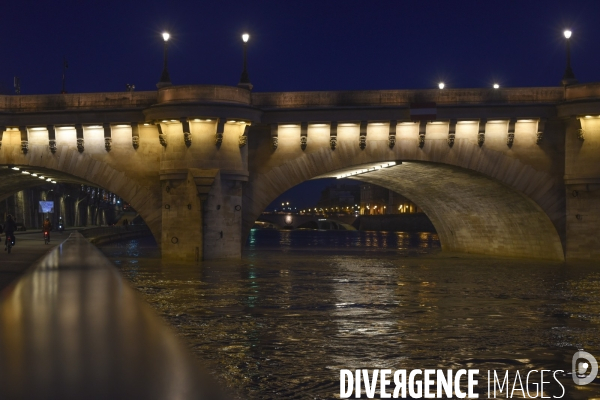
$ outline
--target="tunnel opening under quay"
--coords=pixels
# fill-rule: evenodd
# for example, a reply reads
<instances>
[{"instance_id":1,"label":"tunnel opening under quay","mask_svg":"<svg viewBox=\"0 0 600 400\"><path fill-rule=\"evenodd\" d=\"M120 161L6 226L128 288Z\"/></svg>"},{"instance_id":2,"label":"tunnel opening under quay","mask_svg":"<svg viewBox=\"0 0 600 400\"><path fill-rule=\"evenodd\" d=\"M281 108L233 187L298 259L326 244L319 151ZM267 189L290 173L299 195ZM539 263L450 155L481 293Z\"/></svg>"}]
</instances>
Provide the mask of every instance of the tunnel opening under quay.
<instances>
[{"instance_id":1,"label":"tunnel opening under quay","mask_svg":"<svg viewBox=\"0 0 600 400\"><path fill-rule=\"evenodd\" d=\"M6 164L0 166L0 217L3 222L7 214L11 214L17 224L17 230L40 229L45 218L49 218L56 230L60 220L64 227L87 227L114 224L126 219L128 224L146 224L144 217L135 208L129 200L93 182L60 171L37 166L25 165ZM42 212L39 201L47 201L52 202L52 212Z\"/></svg>"},{"instance_id":2,"label":"tunnel opening under quay","mask_svg":"<svg viewBox=\"0 0 600 400\"><path fill-rule=\"evenodd\" d=\"M397 160L357 165L318 175L311 179L332 178L347 179L379 186L402 195L418 206L431 222L437 232L443 251L450 252L478 254L501 257L531 258L564 261L564 250L558 230L544 210L531 198L501 182L477 172L456 166L439 163ZM285 190L273 195L271 201L283 194Z\"/></svg>"}]
</instances>

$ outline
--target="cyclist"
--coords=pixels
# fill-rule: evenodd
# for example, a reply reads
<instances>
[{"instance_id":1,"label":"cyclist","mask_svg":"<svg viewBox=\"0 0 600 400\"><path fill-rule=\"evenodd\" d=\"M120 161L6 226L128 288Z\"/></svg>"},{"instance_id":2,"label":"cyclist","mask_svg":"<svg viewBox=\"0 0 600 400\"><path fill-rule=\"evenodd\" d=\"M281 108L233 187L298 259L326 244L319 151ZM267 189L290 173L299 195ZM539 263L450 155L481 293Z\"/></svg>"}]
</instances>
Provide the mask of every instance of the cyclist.
<instances>
[{"instance_id":1,"label":"cyclist","mask_svg":"<svg viewBox=\"0 0 600 400\"><path fill-rule=\"evenodd\" d=\"M5 235L6 233L5 246L5 252L7 249L9 241L13 240L14 233L16 229L16 225L13 219L12 215L8 214L6 220L4 227Z\"/></svg>"},{"instance_id":2,"label":"cyclist","mask_svg":"<svg viewBox=\"0 0 600 400\"><path fill-rule=\"evenodd\" d=\"M50 232L52 229L53 228L49 218L46 218L46 219L43 224L43 228L42 229L45 237L47 234L47 241L49 244L50 240Z\"/></svg>"}]
</instances>

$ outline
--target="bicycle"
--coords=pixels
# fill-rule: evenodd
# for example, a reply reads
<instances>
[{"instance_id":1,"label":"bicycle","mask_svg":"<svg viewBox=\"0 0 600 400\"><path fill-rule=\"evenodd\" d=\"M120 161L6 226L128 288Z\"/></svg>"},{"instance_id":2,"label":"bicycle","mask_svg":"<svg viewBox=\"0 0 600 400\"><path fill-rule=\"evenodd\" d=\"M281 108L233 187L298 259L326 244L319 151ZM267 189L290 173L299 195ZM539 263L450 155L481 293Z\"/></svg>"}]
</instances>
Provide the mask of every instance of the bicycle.
<instances>
[{"instance_id":1,"label":"bicycle","mask_svg":"<svg viewBox=\"0 0 600 400\"><path fill-rule=\"evenodd\" d=\"M44 231L44 242L45 244L49 244L50 239L49 237L49 233L48 231Z\"/></svg>"},{"instance_id":2,"label":"bicycle","mask_svg":"<svg viewBox=\"0 0 600 400\"><path fill-rule=\"evenodd\" d=\"M7 235L6 238L6 246L8 254L10 254L12 246L14 246L14 236Z\"/></svg>"}]
</instances>

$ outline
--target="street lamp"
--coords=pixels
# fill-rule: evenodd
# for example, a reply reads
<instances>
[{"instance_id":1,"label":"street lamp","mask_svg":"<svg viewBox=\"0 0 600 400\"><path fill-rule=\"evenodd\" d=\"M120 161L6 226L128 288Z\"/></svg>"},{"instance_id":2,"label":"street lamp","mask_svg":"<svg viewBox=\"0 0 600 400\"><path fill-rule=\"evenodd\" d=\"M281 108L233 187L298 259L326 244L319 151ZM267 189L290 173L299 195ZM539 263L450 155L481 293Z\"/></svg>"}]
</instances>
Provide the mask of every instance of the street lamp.
<instances>
[{"instance_id":1,"label":"street lamp","mask_svg":"<svg viewBox=\"0 0 600 400\"><path fill-rule=\"evenodd\" d=\"M573 33L569 30L565 30L563 33L566 40L566 67L564 75L561 83L565 86L578 83L578 82L571 68L570 43L570 39Z\"/></svg>"},{"instance_id":2,"label":"street lamp","mask_svg":"<svg viewBox=\"0 0 600 400\"><path fill-rule=\"evenodd\" d=\"M240 81L237 86L248 90L252 90L253 86L250 82L247 70L247 44L250 36L246 33L242 34L243 46L243 71L240 78Z\"/></svg>"},{"instance_id":3,"label":"street lamp","mask_svg":"<svg viewBox=\"0 0 600 400\"><path fill-rule=\"evenodd\" d=\"M501 86L497 83L494 83L493 86L494 89L499 89L500 87Z\"/></svg>"},{"instance_id":4,"label":"street lamp","mask_svg":"<svg viewBox=\"0 0 600 400\"><path fill-rule=\"evenodd\" d=\"M439 90L440 89L444 89L445 85L445 84L444 82L440 82L438 85Z\"/></svg>"},{"instance_id":5,"label":"street lamp","mask_svg":"<svg viewBox=\"0 0 600 400\"><path fill-rule=\"evenodd\" d=\"M168 41L170 38L170 34L166 32L163 32L162 35L164 43L164 60L163 69L159 83L156 85L158 89L168 86L172 85L168 71Z\"/></svg>"}]
</instances>

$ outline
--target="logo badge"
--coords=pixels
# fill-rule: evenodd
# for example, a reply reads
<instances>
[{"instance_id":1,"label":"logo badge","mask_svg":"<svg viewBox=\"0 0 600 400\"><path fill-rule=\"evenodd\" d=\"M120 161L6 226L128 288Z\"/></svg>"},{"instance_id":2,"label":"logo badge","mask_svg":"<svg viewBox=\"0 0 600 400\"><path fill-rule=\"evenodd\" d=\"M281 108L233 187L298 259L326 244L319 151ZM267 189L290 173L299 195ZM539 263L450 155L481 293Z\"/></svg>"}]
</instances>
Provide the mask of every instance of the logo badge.
<instances>
[{"instance_id":1,"label":"logo badge","mask_svg":"<svg viewBox=\"0 0 600 400\"><path fill-rule=\"evenodd\" d=\"M590 353L583 351L578 351L573 355L572 362L572 374L573 380L576 385L586 385L592 382L596 377L598 373L598 365L596 359Z\"/></svg>"}]
</instances>

